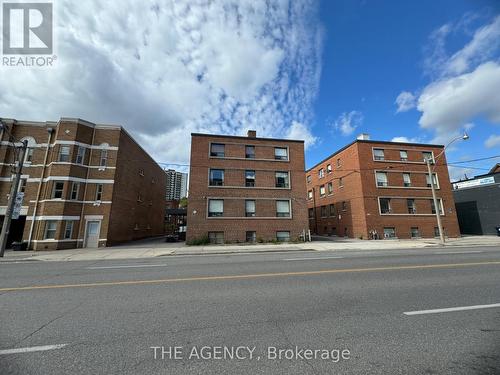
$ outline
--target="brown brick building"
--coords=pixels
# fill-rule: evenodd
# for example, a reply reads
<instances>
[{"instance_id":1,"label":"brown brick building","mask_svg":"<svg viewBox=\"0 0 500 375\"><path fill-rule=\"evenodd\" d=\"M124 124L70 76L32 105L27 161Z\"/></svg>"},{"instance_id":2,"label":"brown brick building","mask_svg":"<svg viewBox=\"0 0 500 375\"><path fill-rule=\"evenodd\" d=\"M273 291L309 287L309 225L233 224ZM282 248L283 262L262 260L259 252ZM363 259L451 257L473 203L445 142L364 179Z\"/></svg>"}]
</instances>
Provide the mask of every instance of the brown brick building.
<instances>
[{"instance_id":1,"label":"brown brick building","mask_svg":"<svg viewBox=\"0 0 500 375\"><path fill-rule=\"evenodd\" d=\"M309 222L311 231L318 234L344 236L368 239L370 231L376 230L380 238L396 237L401 238L434 237L439 235L436 220L429 176L424 157L436 158L443 150L443 146L422 144L385 142L358 139L330 156L306 171ZM444 152L436 161L434 172L437 195L441 202L442 222L446 235L450 237L459 237L459 230Z\"/></svg>"},{"instance_id":2,"label":"brown brick building","mask_svg":"<svg viewBox=\"0 0 500 375\"><path fill-rule=\"evenodd\" d=\"M28 243L29 248L37 250L83 247L100 247L136 239L163 234L165 206L165 175L163 170L131 137L122 127L113 125L100 125L79 119L63 118L56 122L36 122L2 119L2 123L7 126L16 141L28 140L28 150L26 154L19 191L25 193L19 219L12 221L8 242L21 240ZM5 215L12 179L13 148L7 132L2 130L0 136L0 215Z\"/></svg>"},{"instance_id":3,"label":"brown brick building","mask_svg":"<svg viewBox=\"0 0 500 375\"><path fill-rule=\"evenodd\" d=\"M199 134L192 134L189 192L187 224L187 242L208 236L211 242L247 242L277 240L284 241L297 239L308 227L304 164L304 141L263 138L257 138L255 131L248 131L248 137Z\"/></svg>"}]
</instances>

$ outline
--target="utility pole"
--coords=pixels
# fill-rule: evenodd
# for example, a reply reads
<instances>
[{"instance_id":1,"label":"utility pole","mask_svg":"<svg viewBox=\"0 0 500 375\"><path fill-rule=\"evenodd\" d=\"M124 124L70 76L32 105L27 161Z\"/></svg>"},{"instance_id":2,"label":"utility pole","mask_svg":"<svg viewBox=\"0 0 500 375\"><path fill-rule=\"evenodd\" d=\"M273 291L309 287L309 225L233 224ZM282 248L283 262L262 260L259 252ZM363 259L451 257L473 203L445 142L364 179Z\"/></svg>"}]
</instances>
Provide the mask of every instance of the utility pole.
<instances>
[{"instance_id":1,"label":"utility pole","mask_svg":"<svg viewBox=\"0 0 500 375\"><path fill-rule=\"evenodd\" d=\"M434 180L431 168L431 158L426 158L426 162L430 180L433 199L435 210L440 239L441 244L445 244L445 239L442 227L441 218L441 207L442 206L438 205L438 201L436 195Z\"/></svg>"},{"instance_id":2,"label":"utility pole","mask_svg":"<svg viewBox=\"0 0 500 375\"><path fill-rule=\"evenodd\" d=\"M17 163L14 161L16 169L14 179L12 183L9 197L6 211L4 219L0 236L0 257L3 257L7 242L7 238L10 230L10 226L12 218L13 211L15 203L23 167L25 155L27 149L28 141L24 140L20 148ZM14 144L14 148L16 147Z\"/></svg>"}]
</instances>

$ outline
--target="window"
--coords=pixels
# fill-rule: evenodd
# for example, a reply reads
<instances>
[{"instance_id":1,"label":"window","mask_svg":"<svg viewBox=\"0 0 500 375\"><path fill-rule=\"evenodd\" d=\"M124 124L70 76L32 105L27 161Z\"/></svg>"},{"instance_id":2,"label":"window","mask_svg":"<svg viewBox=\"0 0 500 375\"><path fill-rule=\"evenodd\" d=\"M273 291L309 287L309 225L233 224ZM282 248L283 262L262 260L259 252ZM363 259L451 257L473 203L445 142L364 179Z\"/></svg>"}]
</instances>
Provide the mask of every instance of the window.
<instances>
[{"instance_id":1,"label":"window","mask_svg":"<svg viewBox=\"0 0 500 375\"><path fill-rule=\"evenodd\" d=\"M289 188L289 173L287 172L276 172L275 175L275 186L281 188Z\"/></svg>"},{"instance_id":2,"label":"window","mask_svg":"<svg viewBox=\"0 0 500 375\"><path fill-rule=\"evenodd\" d=\"M439 188L436 174L434 172L432 175L433 178L432 178L434 185L435 188ZM431 179L429 174L426 174L426 181L427 187L431 188Z\"/></svg>"},{"instance_id":3,"label":"window","mask_svg":"<svg viewBox=\"0 0 500 375\"><path fill-rule=\"evenodd\" d=\"M76 182L72 182L71 189L70 199L72 200L76 200L78 199L80 183Z\"/></svg>"},{"instance_id":4,"label":"window","mask_svg":"<svg viewBox=\"0 0 500 375\"><path fill-rule=\"evenodd\" d=\"M276 147L274 148L275 158L277 160L288 160L288 149L286 148L282 148Z\"/></svg>"},{"instance_id":5,"label":"window","mask_svg":"<svg viewBox=\"0 0 500 375\"><path fill-rule=\"evenodd\" d=\"M373 156L374 160L385 160L384 150L382 149L373 149Z\"/></svg>"},{"instance_id":6,"label":"window","mask_svg":"<svg viewBox=\"0 0 500 375\"><path fill-rule=\"evenodd\" d=\"M325 205L321 206L321 217L326 217L328 216L327 211L327 207L328 206Z\"/></svg>"},{"instance_id":7,"label":"window","mask_svg":"<svg viewBox=\"0 0 500 375\"><path fill-rule=\"evenodd\" d=\"M276 238L278 242L286 242L290 241L290 232L288 231L277 231L276 234Z\"/></svg>"},{"instance_id":8,"label":"window","mask_svg":"<svg viewBox=\"0 0 500 375\"><path fill-rule=\"evenodd\" d=\"M410 173L403 173L403 185L406 187L410 187L411 185L411 177Z\"/></svg>"},{"instance_id":9,"label":"window","mask_svg":"<svg viewBox=\"0 0 500 375\"><path fill-rule=\"evenodd\" d=\"M225 155L225 144L211 143L210 148L210 156L219 157L224 157Z\"/></svg>"},{"instance_id":10,"label":"window","mask_svg":"<svg viewBox=\"0 0 500 375\"><path fill-rule=\"evenodd\" d=\"M45 228L44 239L55 239L56 235L57 223L57 221L53 220L48 220L50 221L46 221Z\"/></svg>"},{"instance_id":11,"label":"window","mask_svg":"<svg viewBox=\"0 0 500 375\"><path fill-rule=\"evenodd\" d=\"M384 238L394 238L396 237L395 228L393 227L385 227L384 230Z\"/></svg>"},{"instance_id":12,"label":"window","mask_svg":"<svg viewBox=\"0 0 500 375\"><path fill-rule=\"evenodd\" d=\"M314 218L314 210L313 208L309 208L308 211L309 218L312 219Z\"/></svg>"},{"instance_id":13,"label":"window","mask_svg":"<svg viewBox=\"0 0 500 375\"><path fill-rule=\"evenodd\" d=\"M73 226L73 221L66 221L64 235L64 239L70 239L72 238Z\"/></svg>"},{"instance_id":14,"label":"window","mask_svg":"<svg viewBox=\"0 0 500 375\"><path fill-rule=\"evenodd\" d=\"M327 164L326 169L327 173L331 173L332 171L332 169L331 164Z\"/></svg>"},{"instance_id":15,"label":"window","mask_svg":"<svg viewBox=\"0 0 500 375\"><path fill-rule=\"evenodd\" d=\"M329 215L330 217L334 217L335 215L335 206L334 204L330 204L329 207Z\"/></svg>"},{"instance_id":16,"label":"window","mask_svg":"<svg viewBox=\"0 0 500 375\"><path fill-rule=\"evenodd\" d=\"M57 199L62 199L63 196L64 182L60 181L55 181L53 187L53 189L52 198Z\"/></svg>"},{"instance_id":17,"label":"window","mask_svg":"<svg viewBox=\"0 0 500 375\"><path fill-rule=\"evenodd\" d=\"M407 199L407 209L409 214L416 214L416 210L415 199Z\"/></svg>"},{"instance_id":18,"label":"window","mask_svg":"<svg viewBox=\"0 0 500 375\"><path fill-rule=\"evenodd\" d=\"M224 184L224 170L218 169L210 169L209 178L209 186L223 186Z\"/></svg>"},{"instance_id":19,"label":"window","mask_svg":"<svg viewBox=\"0 0 500 375\"><path fill-rule=\"evenodd\" d=\"M256 232L254 231L246 231L246 242L252 242L250 243L256 242Z\"/></svg>"},{"instance_id":20,"label":"window","mask_svg":"<svg viewBox=\"0 0 500 375\"><path fill-rule=\"evenodd\" d=\"M256 215L256 209L255 200L246 200L245 203L245 216L248 217L255 217Z\"/></svg>"},{"instance_id":21,"label":"window","mask_svg":"<svg viewBox=\"0 0 500 375\"><path fill-rule=\"evenodd\" d=\"M382 214L386 214L391 213L390 198L379 198L380 208L381 215Z\"/></svg>"},{"instance_id":22,"label":"window","mask_svg":"<svg viewBox=\"0 0 500 375\"><path fill-rule=\"evenodd\" d=\"M254 159L255 157L255 146L252 146L249 145L245 146L245 157L249 159Z\"/></svg>"},{"instance_id":23,"label":"window","mask_svg":"<svg viewBox=\"0 0 500 375\"><path fill-rule=\"evenodd\" d=\"M380 187L384 187L388 186L388 182L387 173L385 172L376 172L376 178L377 186Z\"/></svg>"},{"instance_id":24,"label":"window","mask_svg":"<svg viewBox=\"0 0 500 375\"><path fill-rule=\"evenodd\" d=\"M342 204L342 209L343 211L347 211L347 202L343 201Z\"/></svg>"},{"instance_id":25,"label":"window","mask_svg":"<svg viewBox=\"0 0 500 375\"><path fill-rule=\"evenodd\" d=\"M76 159L76 163L79 164L83 164L84 160L85 152L85 148L81 146L78 146Z\"/></svg>"},{"instance_id":26,"label":"window","mask_svg":"<svg viewBox=\"0 0 500 375\"><path fill-rule=\"evenodd\" d=\"M27 179L25 178L21 178L23 179L20 179L18 188L18 192L24 193L26 189Z\"/></svg>"},{"instance_id":27,"label":"window","mask_svg":"<svg viewBox=\"0 0 500 375\"><path fill-rule=\"evenodd\" d=\"M429 160L432 162L430 163L434 163L434 159L433 154L432 152L422 152L422 156L425 163L428 159Z\"/></svg>"},{"instance_id":28,"label":"window","mask_svg":"<svg viewBox=\"0 0 500 375\"><path fill-rule=\"evenodd\" d=\"M408 161L408 155L406 150L400 150L400 160L404 162Z\"/></svg>"},{"instance_id":29,"label":"window","mask_svg":"<svg viewBox=\"0 0 500 375\"><path fill-rule=\"evenodd\" d=\"M276 203L276 216L279 217L290 217L290 201L286 200L277 200Z\"/></svg>"},{"instance_id":30,"label":"window","mask_svg":"<svg viewBox=\"0 0 500 375\"><path fill-rule=\"evenodd\" d=\"M343 179L341 176L339 179L339 187L343 187L344 186Z\"/></svg>"},{"instance_id":31,"label":"window","mask_svg":"<svg viewBox=\"0 0 500 375\"><path fill-rule=\"evenodd\" d=\"M33 147L29 147L29 143L28 146L27 150L26 148L25 162L27 163L31 163L33 159L34 148Z\"/></svg>"},{"instance_id":32,"label":"window","mask_svg":"<svg viewBox=\"0 0 500 375\"><path fill-rule=\"evenodd\" d=\"M70 146L60 146L59 152L59 156L58 161L61 162L69 162L70 158Z\"/></svg>"},{"instance_id":33,"label":"window","mask_svg":"<svg viewBox=\"0 0 500 375\"><path fill-rule=\"evenodd\" d=\"M440 237L439 228L440 227L434 227L434 237Z\"/></svg>"},{"instance_id":34,"label":"window","mask_svg":"<svg viewBox=\"0 0 500 375\"><path fill-rule=\"evenodd\" d=\"M103 184L97 184L96 187L96 194L95 199L96 201L100 201L102 200L103 188Z\"/></svg>"},{"instance_id":35,"label":"window","mask_svg":"<svg viewBox=\"0 0 500 375\"><path fill-rule=\"evenodd\" d=\"M208 217L222 217L223 215L223 205L224 201L222 200L209 199L208 210Z\"/></svg>"},{"instance_id":36,"label":"window","mask_svg":"<svg viewBox=\"0 0 500 375\"><path fill-rule=\"evenodd\" d=\"M430 201L431 206L431 210L432 214L436 214L436 209L434 204L434 200L432 198ZM440 199L438 199L439 211L440 209L440 215L443 215L443 209L442 200Z\"/></svg>"},{"instance_id":37,"label":"window","mask_svg":"<svg viewBox=\"0 0 500 375\"><path fill-rule=\"evenodd\" d=\"M312 179L311 180L311 175L308 175L307 178L307 183L311 183Z\"/></svg>"},{"instance_id":38,"label":"window","mask_svg":"<svg viewBox=\"0 0 500 375\"><path fill-rule=\"evenodd\" d=\"M312 200L313 198L313 192L314 191L310 190L308 192L308 199Z\"/></svg>"},{"instance_id":39,"label":"window","mask_svg":"<svg viewBox=\"0 0 500 375\"><path fill-rule=\"evenodd\" d=\"M101 149L100 157L99 166L104 167L107 165L108 154L108 150L106 149Z\"/></svg>"},{"instance_id":40,"label":"window","mask_svg":"<svg viewBox=\"0 0 500 375\"><path fill-rule=\"evenodd\" d=\"M341 158L337 159L337 167L341 167L341 159L339 159Z\"/></svg>"},{"instance_id":41,"label":"window","mask_svg":"<svg viewBox=\"0 0 500 375\"><path fill-rule=\"evenodd\" d=\"M333 183L331 182L330 181L327 185L327 190L329 195L333 193Z\"/></svg>"},{"instance_id":42,"label":"window","mask_svg":"<svg viewBox=\"0 0 500 375\"><path fill-rule=\"evenodd\" d=\"M323 178L324 176L324 170L322 167L320 170L319 168L318 175L319 178Z\"/></svg>"},{"instance_id":43,"label":"window","mask_svg":"<svg viewBox=\"0 0 500 375\"><path fill-rule=\"evenodd\" d=\"M246 170L245 173L245 186L248 187L254 187L255 185L255 171L253 170Z\"/></svg>"},{"instance_id":44,"label":"window","mask_svg":"<svg viewBox=\"0 0 500 375\"><path fill-rule=\"evenodd\" d=\"M416 238L420 237L420 235L419 228L417 227L411 227L410 232L411 239L412 238Z\"/></svg>"},{"instance_id":45,"label":"window","mask_svg":"<svg viewBox=\"0 0 500 375\"><path fill-rule=\"evenodd\" d=\"M209 241L210 243L215 244L223 244L224 242L224 232L210 232L208 233Z\"/></svg>"},{"instance_id":46,"label":"window","mask_svg":"<svg viewBox=\"0 0 500 375\"><path fill-rule=\"evenodd\" d=\"M324 197L325 195L325 187L326 186L322 185L320 187L320 197Z\"/></svg>"}]
</instances>

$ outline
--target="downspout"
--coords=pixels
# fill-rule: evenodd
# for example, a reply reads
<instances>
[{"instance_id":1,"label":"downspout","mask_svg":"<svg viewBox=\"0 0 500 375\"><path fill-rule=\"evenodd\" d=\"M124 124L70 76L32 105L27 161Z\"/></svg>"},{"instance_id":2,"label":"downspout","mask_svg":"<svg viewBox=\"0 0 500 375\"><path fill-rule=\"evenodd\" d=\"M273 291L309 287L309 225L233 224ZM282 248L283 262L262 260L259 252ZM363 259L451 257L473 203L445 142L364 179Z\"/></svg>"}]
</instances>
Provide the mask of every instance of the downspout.
<instances>
[{"instance_id":1,"label":"downspout","mask_svg":"<svg viewBox=\"0 0 500 375\"><path fill-rule=\"evenodd\" d=\"M28 241L28 250L30 247L31 243L34 229L34 225L39 202L45 173L48 157L50 146L51 136L53 132L53 128L47 128L48 133L47 144L42 170L36 196L35 204L32 217Z\"/></svg>"},{"instance_id":2,"label":"downspout","mask_svg":"<svg viewBox=\"0 0 500 375\"><path fill-rule=\"evenodd\" d=\"M77 249L79 246L79 241L83 223L84 222L83 218L85 206L85 202L87 190L89 176L90 170L91 161L92 153L95 137L95 127L94 125L93 131L91 145L89 152L89 157L88 161L86 177L83 195L82 203L82 207L80 217L80 224L78 228L77 243ZM82 249L84 246L84 238L83 237L81 242L82 244Z\"/></svg>"}]
</instances>

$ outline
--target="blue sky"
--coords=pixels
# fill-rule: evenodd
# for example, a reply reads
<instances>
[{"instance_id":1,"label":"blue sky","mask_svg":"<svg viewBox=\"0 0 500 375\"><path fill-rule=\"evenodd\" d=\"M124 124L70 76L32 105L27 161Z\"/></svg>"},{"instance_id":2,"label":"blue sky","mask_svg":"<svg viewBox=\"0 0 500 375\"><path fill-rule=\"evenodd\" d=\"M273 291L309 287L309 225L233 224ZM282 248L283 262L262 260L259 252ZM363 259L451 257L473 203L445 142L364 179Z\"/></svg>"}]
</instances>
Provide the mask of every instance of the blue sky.
<instances>
[{"instance_id":1,"label":"blue sky","mask_svg":"<svg viewBox=\"0 0 500 375\"><path fill-rule=\"evenodd\" d=\"M444 81L474 71L477 66L489 61L499 62L500 25L493 30L496 34L497 42L486 41L488 47L475 53L481 57L473 60L467 68L451 74L441 74L433 71L427 60L431 58L438 65L471 42L477 30L492 23L499 14L500 5L493 1L389 1L338 0L321 2L319 15L324 28L322 72L318 97L314 106L315 118L314 134L320 141L308 150L306 160L307 166L311 166L352 140L361 132L367 132L375 140L391 140L395 137L406 137L411 140L443 143L453 138L453 131L459 132L465 125L471 137L469 141L455 143L447 153L448 161L470 160L500 154L500 142L489 142L489 148L484 145L489 136L500 135L499 122L488 119L484 112L465 114L459 120L456 126L439 133L434 126L424 129L418 124L423 113L415 107L400 113L395 100L402 91L410 92L417 98L427 86L434 82ZM436 50L441 43L432 34L447 24L449 28L442 43L443 50L439 59ZM484 173L479 169L475 170L456 167L451 172L455 176ZM465 165L480 168L489 168L499 159ZM341 132L341 124L357 127L351 132ZM495 95L500 97L500 85ZM485 54L484 49L493 49Z\"/></svg>"},{"instance_id":2,"label":"blue sky","mask_svg":"<svg viewBox=\"0 0 500 375\"><path fill-rule=\"evenodd\" d=\"M468 160L500 154L500 2L496 0L240 0L155 0L87 1L57 0L54 17L55 64L49 68L0 66L0 87L9 87L0 91L0 117L45 121L68 117L77 117L99 123L123 125L156 160L166 167L188 171L191 132L244 135L248 129L256 129L259 136L306 140L306 158L308 168L351 141L361 132L371 133L372 139L444 143L468 128L471 138L467 143L455 144L448 152L449 161ZM483 172L499 159L466 165L481 169L450 168L451 176L471 175Z\"/></svg>"}]
</instances>

